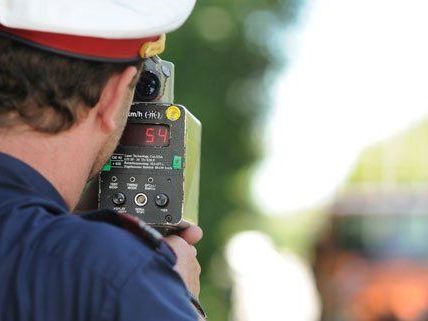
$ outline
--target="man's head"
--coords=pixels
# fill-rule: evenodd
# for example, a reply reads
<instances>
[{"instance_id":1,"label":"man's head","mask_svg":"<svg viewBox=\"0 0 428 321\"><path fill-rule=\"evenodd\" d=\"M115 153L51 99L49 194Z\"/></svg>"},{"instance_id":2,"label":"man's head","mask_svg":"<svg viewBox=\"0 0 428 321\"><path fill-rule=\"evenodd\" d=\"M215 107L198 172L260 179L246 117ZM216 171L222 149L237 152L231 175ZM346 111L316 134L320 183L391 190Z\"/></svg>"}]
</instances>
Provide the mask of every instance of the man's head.
<instances>
[{"instance_id":1,"label":"man's head","mask_svg":"<svg viewBox=\"0 0 428 321\"><path fill-rule=\"evenodd\" d=\"M30 47L5 38L0 38L0 128L9 128L22 124L27 125L36 131L52 134L67 130L86 116L88 111L96 105L100 99L102 91L111 76L120 74L129 66L139 67L142 63L116 63L98 62L66 57ZM132 91L135 81L129 86Z\"/></svg>"},{"instance_id":2,"label":"man's head","mask_svg":"<svg viewBox=\"0 0 428 321\"><path fill-rule=\"evenodd\" d=\"M0 136L0 151L6 152L28 163L38 170L54 184L72 207L85 178L96 173L114 150L125 126L142 59L158 54L163 51L165 40L164 34L178 28L189 17L196 0L96 0L71 2L67 0L49 0L45 1L25 0L10 0L8 6L0 6Z\"/></svg>"},{"instance_id":3,"label":"man's head","mask_svg":"<svg viewBox=\"0 0 428 321\"><path fill-rule=\"evenodd\" d=\"M110 138L103 143L95 162L91 175L95 174L113 151L124 128L137 76L133 70L140 69L141 62L125 63L97 62L67 57L38 49L4 38L0 38L0 130L12 131L17 128L27 128L36 132L54 135L66 131L84 121L91 109L103 107L97 114L101 116L100 120L110 124L106 127L104 123L101 127ZM129 70L134 73L130 80Z\"/></svg>"}]
</instances>

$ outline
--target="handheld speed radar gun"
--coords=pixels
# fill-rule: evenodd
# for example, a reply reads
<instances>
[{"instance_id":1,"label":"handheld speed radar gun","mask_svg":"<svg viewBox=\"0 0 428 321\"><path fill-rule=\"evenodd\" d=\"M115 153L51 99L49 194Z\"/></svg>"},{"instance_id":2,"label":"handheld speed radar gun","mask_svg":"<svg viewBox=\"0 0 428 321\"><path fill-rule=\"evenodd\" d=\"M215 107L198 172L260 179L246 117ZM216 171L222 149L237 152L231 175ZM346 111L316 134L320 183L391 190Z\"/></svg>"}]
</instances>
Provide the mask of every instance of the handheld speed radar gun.
<instances>
[{"instance_id":1,"label":"handheld speed radar gun","mask_svg":"<svg viewBox=\"0 0 428 321\"><path fill-rule=\"evenodd\" d=\"M138 82L132 106L128 116L128 121L119 145L99 176L98 207L136 216L166 234L185 227L190 223L197 223L198 215L201 139L201 123L184 106L174 104L174 65L155 57L144 60L143 72Z\"/></svg>"}]
</instances>

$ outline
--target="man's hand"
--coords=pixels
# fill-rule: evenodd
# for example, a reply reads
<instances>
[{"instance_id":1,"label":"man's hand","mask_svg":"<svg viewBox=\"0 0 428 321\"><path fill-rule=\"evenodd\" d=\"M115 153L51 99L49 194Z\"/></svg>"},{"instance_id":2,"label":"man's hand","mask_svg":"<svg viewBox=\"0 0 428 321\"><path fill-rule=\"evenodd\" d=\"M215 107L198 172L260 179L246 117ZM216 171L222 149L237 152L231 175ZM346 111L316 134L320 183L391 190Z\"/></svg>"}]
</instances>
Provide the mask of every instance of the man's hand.
<instances>
[{"instance_id":1,"label":"man's hand","mask_svg":"<svg viewBox=\"0 0 428 321\"><path fill-rule=\"evenodd\" d=\"M179 236L185 240L189 245L194 245L198 243L202 238L203 237L203 233L202 229L198 226L192 224L187 228L179 232L178 236Z\"/></svg>"},{"instance_id":2,"label":"man's hand","mask_svg":"<svg viewBox=\"0 0 428 321\"><path fill-rule=\"evenodd\" d=\"M177 257L177 262L175 268L182 278L188 289L196 299L198 298L200 289L200 283L199 278L201 269L196 257L197 251L194 245L202 238L203 232L197 225L192 225L177 235L172 235L165 238L167 242L174 251Z\"/></svg>"}]
</instances>

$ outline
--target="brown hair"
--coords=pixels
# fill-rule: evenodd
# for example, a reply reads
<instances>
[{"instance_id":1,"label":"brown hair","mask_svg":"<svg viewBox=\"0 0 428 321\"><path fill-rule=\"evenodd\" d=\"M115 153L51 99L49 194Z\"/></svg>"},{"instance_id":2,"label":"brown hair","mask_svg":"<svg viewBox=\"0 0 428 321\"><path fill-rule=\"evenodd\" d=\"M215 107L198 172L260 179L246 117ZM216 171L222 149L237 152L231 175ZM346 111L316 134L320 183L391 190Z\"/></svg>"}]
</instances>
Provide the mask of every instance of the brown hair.
<instances>
[{"instance_id":1,"label":"brown hair","mask_svg":"<svg viewBox=\"0 0 428 321\"><path fill-rule=\"evenodd\" d=\"M81 114L85 112L80 106L84 105L90 108L95 106L107 81L113 74L122 72L126 67L139 63L111 63L90 61L63 56L38 49L4 38L0 38L0 127L9 127L23 123L28 125L36 131L47 133L57 133L68 129L78 122Z\"/></svg>"}]
</instances>

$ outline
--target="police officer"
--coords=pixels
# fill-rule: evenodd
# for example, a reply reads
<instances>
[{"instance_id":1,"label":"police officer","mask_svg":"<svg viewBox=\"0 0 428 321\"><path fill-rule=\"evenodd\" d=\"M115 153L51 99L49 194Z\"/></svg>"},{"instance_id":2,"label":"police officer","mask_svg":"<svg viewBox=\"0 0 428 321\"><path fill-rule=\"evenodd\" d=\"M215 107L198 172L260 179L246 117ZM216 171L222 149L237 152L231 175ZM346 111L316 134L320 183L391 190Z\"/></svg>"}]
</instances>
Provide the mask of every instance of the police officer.
<instances>
[{"instance_id":1,"label":"police officer","mask_svg":"<svg viewBox=\"0 0 428 321\"><path fill-rule=\"evenodd\" d=\"M96 175L115 148L125 125L142 59L159 53L163 48L164 34L177 28L188 18L194 6L194 0L11 0L0 2L0 319L4 321L15 320L60 321L101 320L190 321L202 318L197 300L200 270L193 245L202 237L202 231L194 225L177 236L162 238L141 222L109 212L98 212L82 216L72 214L87 180Z\"/></svg>"}]
</instances>

